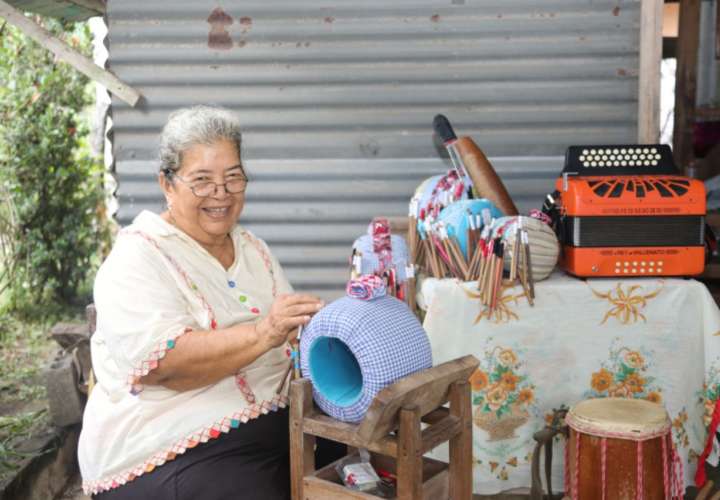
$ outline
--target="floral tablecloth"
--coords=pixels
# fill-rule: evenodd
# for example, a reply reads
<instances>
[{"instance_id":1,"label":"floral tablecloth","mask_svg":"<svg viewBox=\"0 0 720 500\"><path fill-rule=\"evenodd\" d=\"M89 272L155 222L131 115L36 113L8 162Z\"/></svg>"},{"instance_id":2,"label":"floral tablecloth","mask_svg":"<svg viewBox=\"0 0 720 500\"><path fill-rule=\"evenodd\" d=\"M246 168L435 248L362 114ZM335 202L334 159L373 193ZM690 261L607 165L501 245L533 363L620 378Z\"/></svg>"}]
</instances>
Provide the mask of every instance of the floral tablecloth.
<instances>
[{"instance_id":1,"label":"floral tablecloth","mask_svg":"<svg viewBox=\"0 0 720 500\"><path fill-rule=\"evenodd\" d=\"M491 318L481 312L475 283L446 279L423 279L418 294L418 303L426 312L424 326L431 340L435 364L473 353L480 361L480 368L472 375L474 492L490 494L513 488L530 486L530 459L534 445L532 434L543 426L556 407L572 405L587 398L612 396L644 399L663 403L672 421L672 435L683 464L686 484L692 484L698 454L702 451L706 436L705 428L720 393L720 312L704 284L693 280L648 278L579 280L557 272L548 279L536 284L536 304L531 308L519 287L503 289L500 307ZM562 442L556 442L553 486L563 488ZM432 454L443 459L447 450L439 449Z\"/></svg>"}]
</instances>

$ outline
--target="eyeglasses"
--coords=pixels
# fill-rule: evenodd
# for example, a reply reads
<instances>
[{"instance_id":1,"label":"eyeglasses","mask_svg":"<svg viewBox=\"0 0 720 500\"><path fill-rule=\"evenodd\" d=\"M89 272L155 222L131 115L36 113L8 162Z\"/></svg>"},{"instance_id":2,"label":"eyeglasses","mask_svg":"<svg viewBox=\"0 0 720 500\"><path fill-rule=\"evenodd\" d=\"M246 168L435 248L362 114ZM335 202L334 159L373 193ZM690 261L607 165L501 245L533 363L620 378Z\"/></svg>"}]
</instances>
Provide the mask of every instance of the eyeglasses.
<instances>
[{"instance_id":1,"label":"eyeglasses","mask_svg":"<svg viewBox=\"0 0 720 500\"><path fill-rule=\"evenodd\" d=\"M220 184L213 182L207 182L203 181L192 183L184 179L172 170L166 169L164 172L168 179L176 178L183 183L188 186L195 196L203 198L217 195L218 187L223 186L226 192L230 194L239 194L246 191L248 180L244 175L239 175L235 174L224 183Z\"/></svg>"}]
</instances>

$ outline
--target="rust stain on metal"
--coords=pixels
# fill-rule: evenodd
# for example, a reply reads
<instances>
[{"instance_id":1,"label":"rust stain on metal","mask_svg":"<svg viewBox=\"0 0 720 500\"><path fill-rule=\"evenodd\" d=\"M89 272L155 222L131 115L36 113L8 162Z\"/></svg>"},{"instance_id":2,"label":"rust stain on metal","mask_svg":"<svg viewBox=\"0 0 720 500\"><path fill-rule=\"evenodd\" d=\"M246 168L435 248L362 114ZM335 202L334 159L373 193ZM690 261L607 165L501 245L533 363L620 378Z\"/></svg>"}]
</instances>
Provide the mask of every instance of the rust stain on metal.
<instances>
[{"instance_id":1,"label":"rust stain on metal","mask_svg":"<svg viewBox=\"0 0 720 500\"><path fill-rule=\"evenodd\" d=\"M618 6L617 6L613 8L612 12L613 16L619 16L620 11L620 7Z\"/></svg>"},{"instance_id":2,"label":"rust stain on metal","mask_svg":"<svg viewBox=\"0 0 720 500\"><path fill-rule=\"evenodd\" d=\"M206 21L211 24L227 25L231 25L233 22L233 18L229 15L222 9L219 6L212 11Z\"/></svg>"},{"instance_id":3,"label":"rust stain on metal","mask_svg":"<svg viewBox=\"0 0 720 500\"><path fill-rule=\"evenodd\" d=\"M335 20L335 18L331 16L328 16L324 18L324 22L330 24L334 22Z\"/></svg>"},{"instance_id":4,"label":"rust stain on metal","mask_svg":"<svg viewBox=\"0 0 720 500\"><path fill-rule=\"evenodd\" d=\"M233 47L233 43L229 33L226 28L233 23L233 18L219 7L213 10L208 17L207 21L210 25L210 29L208 37L208 47L212 49L221 50L227 50Z\"/></svg>"},{"instance_id":5,"label":"rust stain on metal","mask_svg":"<svg viewBox=\"0 0 720 500\"><path fill-rule=\"evenodd\" d=\"M440 20L440 16L439 14L435 14L431 16L430 19L433 22L439 22Z\"/></svg>"},{"instance_id":6,"label":"rust stain on metal","mask_svg":"<svg viewBox=\"0 0 720 500\"><path fill-rule=\"evenodd\" d=\"M247 16L244 16L240 18L239 23L241 26L241 35L245 36L248 32L251 28L253 23L252 18Z\"/></svg>"},{"instance_id":7,"label":"rust stain on metal","mask_svg":"<svg viewBox=\"0 0 720 500\"><path fill-rule=\"evenodd\" d=\"M617 76L625 77L628 73L626 72L628 71L623 68L618 68L616 71Z\"/></svg>"}]
</instances>

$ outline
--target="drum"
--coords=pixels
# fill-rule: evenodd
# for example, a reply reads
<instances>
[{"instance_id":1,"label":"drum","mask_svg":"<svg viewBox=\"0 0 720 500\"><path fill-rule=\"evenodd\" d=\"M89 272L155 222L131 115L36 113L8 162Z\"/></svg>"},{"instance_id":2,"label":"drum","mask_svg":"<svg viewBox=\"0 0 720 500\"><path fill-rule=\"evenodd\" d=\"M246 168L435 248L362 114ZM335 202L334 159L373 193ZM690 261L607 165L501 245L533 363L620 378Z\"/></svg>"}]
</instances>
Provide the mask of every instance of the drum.
<instances>
[{"instance_id":1,"label":"drum","mask_svg":"<svg viewBox=\"0 0 720 500\"><path fill-rule=\"evenodd\" d=\"M682 474L679 460L672 444L670 420L663 406L643 400L617 398L588 399L574 406L565 417L570 431L565 457L565 486L566 496L573 500L657 500L675 498L682 498Z\"/></svg>"}]
</instances>

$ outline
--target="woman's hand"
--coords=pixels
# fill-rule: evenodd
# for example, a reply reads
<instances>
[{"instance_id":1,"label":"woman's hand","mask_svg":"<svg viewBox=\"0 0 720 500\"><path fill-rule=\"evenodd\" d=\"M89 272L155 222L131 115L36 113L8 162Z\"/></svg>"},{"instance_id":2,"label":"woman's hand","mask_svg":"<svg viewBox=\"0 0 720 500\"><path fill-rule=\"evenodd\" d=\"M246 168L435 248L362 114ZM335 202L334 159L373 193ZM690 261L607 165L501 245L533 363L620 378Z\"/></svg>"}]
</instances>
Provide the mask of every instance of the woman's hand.
<instances>
[{"instance_id":1,"label":"woman's hand","mask_svg":"<svg viewBox=\"0 0 720 500\"><path fill-rule=\"evenodd\" d=\"M297 328L308 323L313 315L323 307L324 303L316 296L305 294L285 294L277 297L271 307L269 314L256 324L256 330L258 337L258 341L266 345L268 349L280 346L287 341L294 339L297 335Z\"/></svg>"}]
</instances>

